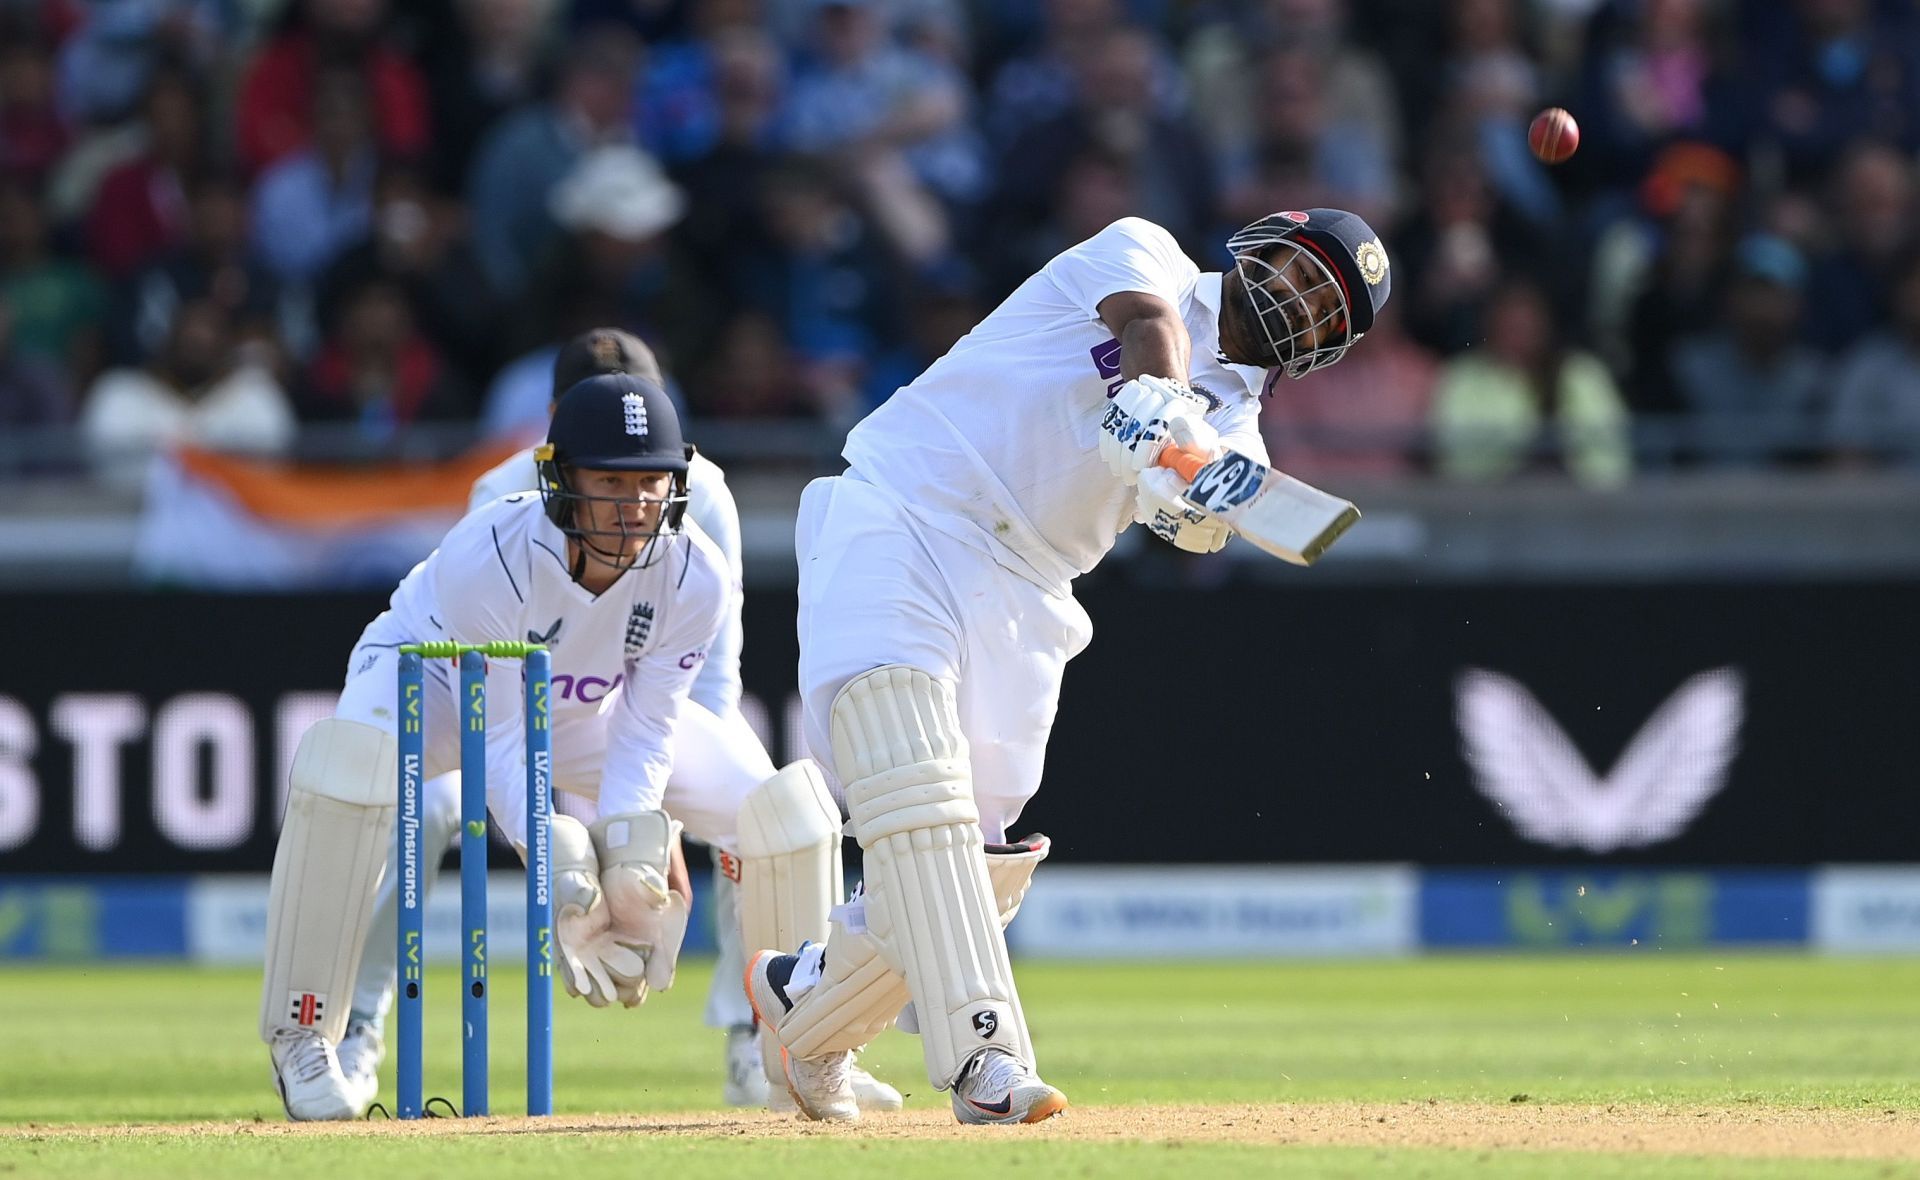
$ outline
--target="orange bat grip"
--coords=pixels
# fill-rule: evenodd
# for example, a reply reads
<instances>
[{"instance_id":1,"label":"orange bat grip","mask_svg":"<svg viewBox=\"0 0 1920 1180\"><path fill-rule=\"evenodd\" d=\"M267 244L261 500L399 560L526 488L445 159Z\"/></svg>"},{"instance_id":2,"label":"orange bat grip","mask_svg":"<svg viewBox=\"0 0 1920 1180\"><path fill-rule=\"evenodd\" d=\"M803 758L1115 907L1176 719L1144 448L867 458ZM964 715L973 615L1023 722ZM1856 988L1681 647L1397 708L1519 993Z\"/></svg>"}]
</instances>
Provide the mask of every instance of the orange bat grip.
<instances>
[{"instance_id":1,"label":"orange bat grip","mask_svg":"<svg viewBox=\"0 0 1920 1180\"><path fill-rule=\"evenodd\" d=\"M1207 454L1199 449L1177 447L1171 443L1162 449L1156 460L1158 466L1172 469L1189 482L1193 480L1199 472L1210 460Z\"/></svg>"}]
</instances>

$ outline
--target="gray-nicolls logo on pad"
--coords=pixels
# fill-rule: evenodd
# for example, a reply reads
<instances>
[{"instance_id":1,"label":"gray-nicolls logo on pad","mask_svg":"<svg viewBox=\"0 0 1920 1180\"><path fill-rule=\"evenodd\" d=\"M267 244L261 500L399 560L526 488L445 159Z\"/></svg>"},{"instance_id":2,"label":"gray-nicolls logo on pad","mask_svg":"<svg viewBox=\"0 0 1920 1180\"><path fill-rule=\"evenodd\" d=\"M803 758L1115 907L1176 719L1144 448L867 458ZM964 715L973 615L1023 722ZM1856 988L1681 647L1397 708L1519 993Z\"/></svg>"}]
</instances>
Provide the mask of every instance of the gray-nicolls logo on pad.
<instances>
[{"instance_id":1,"label":"gray-nicolls logo on pad","mask_svg":"<svg viewBox=\"0 0 1920 1180\"><path fill-rule=\"evenodd\" d=\"M985 1010L975 1013L972 1019L973 1026L978 1034L984 1039L991 1039L997 1030L998 1023L997 1014L990 1010Z\"/></svg>"},{"instance_id":2,"label":"gray-nicolls logo on pad","mask_svg":"<svg viewBox=\"0 0 1920 1180\"><path fill-rule=\"evenodd\" d=\"M1465 757L1477 787L1526 839L1555 847L1576 847L1597 854L1660 843L1678 837L1725 785L1743 720L1743 677L1738 670L1728 667L1701 672L1686 680L1637 731L1607 775L1597 775L1552 716L1518 680L1484 669L1467 669L1456 682L1456 715Z\"/></svg>"}]
</instances>

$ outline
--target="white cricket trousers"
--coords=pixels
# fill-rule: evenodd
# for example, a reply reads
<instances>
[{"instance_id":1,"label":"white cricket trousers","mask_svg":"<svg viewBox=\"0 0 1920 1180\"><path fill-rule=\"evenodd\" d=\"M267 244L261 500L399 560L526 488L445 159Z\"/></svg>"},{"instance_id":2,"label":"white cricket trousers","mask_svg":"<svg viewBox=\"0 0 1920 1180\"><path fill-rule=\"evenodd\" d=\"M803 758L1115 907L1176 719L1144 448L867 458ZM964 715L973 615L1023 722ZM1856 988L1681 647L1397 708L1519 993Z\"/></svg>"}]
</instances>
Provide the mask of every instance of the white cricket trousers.
<instances>
[{"instance_id":1,"label":"white cricket trousers","mask_svg":"<svg viewBox=\"0 0 1920 1180\"><path fill-rule=\"evenodd\" d=\"M975 797L986 841L1002 842L1041 782L1045 747L1056 713L1064 665L1091 640L1091 620L1070 593L1051 592L997 563L983 534L976 547L915 521L895 495L851 473L812 481L803 494L797 519L799 678L806 742L839 791L831 754L830 709L835 696L854 677L884 665L907 664L955 684L960 726L969 744Z\"/></svg>"}]
</instances>

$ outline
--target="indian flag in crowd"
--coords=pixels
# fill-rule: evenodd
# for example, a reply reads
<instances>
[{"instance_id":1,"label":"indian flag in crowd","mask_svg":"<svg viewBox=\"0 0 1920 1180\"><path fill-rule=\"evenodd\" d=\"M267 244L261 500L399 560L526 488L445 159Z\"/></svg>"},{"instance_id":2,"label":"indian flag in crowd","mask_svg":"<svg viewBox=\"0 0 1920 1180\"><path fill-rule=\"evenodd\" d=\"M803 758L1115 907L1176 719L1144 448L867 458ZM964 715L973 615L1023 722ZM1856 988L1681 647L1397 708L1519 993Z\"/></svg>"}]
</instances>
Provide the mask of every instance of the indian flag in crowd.
<instances>
[{"instance_id":1,"label":"indian flag in crowd","mask_svg":"<svg viewBox=\"0 0 1920 1180\"><path fill-rule=\"evenodd\" d=\"M367 465L312 464L227 455L184 446L157 458L148 476L134 559L136 575L150 583L198 588L290 590L389 587L431 552L465 510L472 482L517 448L510 444L485 447L451 460Z\"/></svg>"}]
</instances>

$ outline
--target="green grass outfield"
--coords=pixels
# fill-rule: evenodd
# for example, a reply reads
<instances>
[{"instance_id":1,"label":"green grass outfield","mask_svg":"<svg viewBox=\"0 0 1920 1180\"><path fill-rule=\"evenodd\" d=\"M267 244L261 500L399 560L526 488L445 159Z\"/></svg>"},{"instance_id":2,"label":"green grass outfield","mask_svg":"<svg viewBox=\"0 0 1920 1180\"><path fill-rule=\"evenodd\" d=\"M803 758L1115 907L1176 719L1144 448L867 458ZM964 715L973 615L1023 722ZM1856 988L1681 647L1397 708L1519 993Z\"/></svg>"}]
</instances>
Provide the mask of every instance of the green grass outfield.
<instances>
[{"instance_id":1,"label":"green grass outfield","mask_svg":"<svg viewBox=\"0 0 1920 1180\"><path fill-rule=\"evenodd\" d=\"M1363 963L1021 964L1021 985L1046 1074L1077 1107L1048 1127L954 1132L921 1068L917 1040L890 1032L868 1051L869 1067L900 1084L918 1117L825 1131L763 1116L675 1114L718 1110L720 1035L699 1025L709 969L688 963L675 990L634 1011L598 1011L559 996L556 1102L564 1118L551 1127L510 1122L287 1132L256 1030L259 980L253 971L152 967L15 967L0 973L0 1178L38 1176L365 1175L491 1177L586 1174L595 1164L623 1175L755 1177L807 1166L811 1175L967 1176L1022 1167L1036 1176L1264 1175L1920 1177L1920 962L1716 954L1646 952L1554 958L1454 957ZM520 974L495 969L494 1110L509 1115L523 1102ZM458 1098L457 996L450 971L429 976L427 1093ZM88 1127L196 1123L171 1132L101 1133Z\"/></svg>"}]
</instances>

